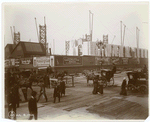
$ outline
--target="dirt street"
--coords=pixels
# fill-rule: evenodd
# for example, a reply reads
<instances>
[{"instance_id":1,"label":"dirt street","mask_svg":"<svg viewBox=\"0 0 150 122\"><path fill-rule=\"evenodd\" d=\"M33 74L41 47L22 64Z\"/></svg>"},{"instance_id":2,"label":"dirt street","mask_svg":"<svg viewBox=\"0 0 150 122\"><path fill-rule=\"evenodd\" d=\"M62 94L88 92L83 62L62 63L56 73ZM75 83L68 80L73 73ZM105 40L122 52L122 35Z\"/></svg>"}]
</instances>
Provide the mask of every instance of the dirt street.
<instances>
[{"instance_id":1,"label":"dirt street","mask_svg":"<svg viewBox=\"0 0 150 122\"><path fill-rule=\"evenodd\" d=\"M91 85L87 86L87 84L86 80L84 76L76 77L75 78L75 86L73 87L67 87L66 90L66 95L61 97L60 102L60 104L56 98L56 103L53 103L53 88L46 88L46 93L48 98L48 102L45 102L45 97L44 99L43 95L38 103L38 119L41 120L57 120L61 119L65 120L67 119L76 120L80 119L89 120L97 119L95 120L108 120L112 119L112 120L116 119L119 120L121 119L126 120L130 119L134 120L139 119L146 119L148 115L148 95L142 95L139 93L134 93L128 92L128 96L122 96L119 94L120 92L122 80L126 75L126 74L127 73L123 72L122 73L116 74L115 77L115 86L109 86L105 88L104 89L104 93L103 95L99 94L94 95L92 94L93 86ZM24 119L22 120L27 120L29 117L28 106L27 102L21 102L19 108L17 108L17 119L19 120ZM40 88L37 86L33 86L33 89L38 92L38 93L37 97L39 94ZM30 90L28 90L28 99L30 96ZM7 107L5 113L7 118ZM90 84L92 84L92 81L90 81Z\"/></svg>"}]
</instances>

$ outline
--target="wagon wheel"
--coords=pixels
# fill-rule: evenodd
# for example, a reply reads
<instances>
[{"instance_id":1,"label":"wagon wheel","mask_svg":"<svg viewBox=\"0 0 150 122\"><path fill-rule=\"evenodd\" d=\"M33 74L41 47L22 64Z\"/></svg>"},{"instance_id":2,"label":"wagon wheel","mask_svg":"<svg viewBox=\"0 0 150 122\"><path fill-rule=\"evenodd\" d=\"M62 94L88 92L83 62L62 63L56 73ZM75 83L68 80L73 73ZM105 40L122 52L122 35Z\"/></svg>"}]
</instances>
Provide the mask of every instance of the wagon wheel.
<instances>
[{"instance_id":1,"label":"wagon wheel","mask_svg":"<svg viewBox=\"0 0 150 122\"><path fill-rule=\"evenodd\" d=\"M106 87L107 85L107 79L103 77L101 77L100 76L99 81L103 83L103 87Z\"/></svg>"},{"instance_id":2,"label":"wagon wheel","mask_svg":"<svg viewBox=\"0 0 150 122\"><path fill-rule=\"evenodd\" d=\"M146 85L142 85L142 87L141 85L139 89L142 94L146 94L148 90Z\"/></svg>"},{"instance_id":3,"label":"wagon wheel","mask_svg":"<svg viewBox=\"0 0 150 122\"><path fill-rule=\"evenodd\" d=\"M135 91L136 88L135 87L133 84L129 84L127 87L127 90L131 91Z\"/></svg>"}]
</instances>

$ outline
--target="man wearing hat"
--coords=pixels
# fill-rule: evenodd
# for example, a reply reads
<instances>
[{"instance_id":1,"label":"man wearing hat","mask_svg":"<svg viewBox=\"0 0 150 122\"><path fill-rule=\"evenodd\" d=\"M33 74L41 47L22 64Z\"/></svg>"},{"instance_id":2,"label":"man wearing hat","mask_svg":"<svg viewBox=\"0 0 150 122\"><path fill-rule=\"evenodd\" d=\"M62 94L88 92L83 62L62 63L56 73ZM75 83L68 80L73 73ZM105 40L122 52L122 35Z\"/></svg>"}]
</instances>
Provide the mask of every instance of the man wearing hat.
<instances>
[{"instance_id":1,"label":"man wearing hat","mask_svg":"<svg viewBox=\"0 0 150 122\"><path fill-rule=\"evenodd\" d=\"M56 97L58 97L60 103L60 85L56 82L55 82L54 95L53 93L54 100L54 104L56 100Z\"/></svg>"},{"instance_id":2,"label":"man wearing hat","mask_svg":"<svg viewBox=\"0 0 150 122\"><path fill-rule=\"evenodd\" d=\"M94 89L93 90L93 94L97 94L98 90L98 83L99 75L96 75L93 81Z\"/></svg>"},{"instance_id":3,"label":"man wearing hat","mask_svg":"<svg viewBox=\"0 0 150 122\"><path fill-rule=\"evenodd\" d=\"M126 84L126 78L124 76L123 81L121 86L121 90L120 95L125 95L126 97L127 93L126 86L127 82Z\"/></svg>"},{"instance_id":4,"label":"man wearing hat","mask_svg":"<svg viewBox=\"0 0 150 122\"><path fill-rule=\"evenodd\" d=\"M47 97L46 93L45 86L43 78L41 78L40 81L40 85L39 86L41 87L40 92L40 94L37 101L38 102L41 96L41 95L45 95L44 96L46 100L47 103Z\"/></svg>"},{"instance_id":5,"label":"man wearing hat","mask_svg":"<svg viewBox=\"0 0 150 122\"><path fill-rule=\"evenodd\" d=\"M36 96L37 92L33 91L32 92L31 97L28 103L28 107L30 115L29 119L30 121L33 117L34 115L34 119L37 120L37 114L38 116L37 109L37 105Z\"/></svg>"},{"instance_id":6,"label":"man wearing hat","mask_svg":"<svg viewBox=\"0 0 150 122\"><path fill-rule=\"evenodd\" d=\"M66 86L65 88L65 82L63 81L63 77L61 77L60 80L60 88L61 98L63 93L64 95L65 97L65 90Z\"/></svg>"}]
</instances>

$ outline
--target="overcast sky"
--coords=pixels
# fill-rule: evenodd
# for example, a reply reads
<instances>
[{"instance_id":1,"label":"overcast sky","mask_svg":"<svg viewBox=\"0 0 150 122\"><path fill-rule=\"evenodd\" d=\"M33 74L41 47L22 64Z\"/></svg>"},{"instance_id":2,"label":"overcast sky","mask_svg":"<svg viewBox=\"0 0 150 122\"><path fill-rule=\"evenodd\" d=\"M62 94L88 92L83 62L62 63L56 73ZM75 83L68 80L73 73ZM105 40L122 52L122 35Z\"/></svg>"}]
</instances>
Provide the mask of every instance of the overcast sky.
<instances>
[{"instance_id":1,"label":"overcast sky","mask_svg":"<svg viewBox=\"0 0 150 122\"><path fill-rule=\"evenodd\" d=\"M83 37L86 33L89 34L89 10L94 13L93 24L93 41L96 41L98 39L102 40L103 34L108 34L109 43L116 44L121 44L120 27L120 22L121 20L125 26L126 24L125 37L125 45L128 46L136 47L136 27L140 28L139 41L139 47L148 49L148 42L149 36L148 38L149 17L148 19L149 13L148 2L131 2L117 3L113 2L93 3L76 3L21 3L3 4L3 26L4 46L8 43L13 43L10 28L10 26L15 26L16 32L21 32L21 41L28 41L31 39L32 42L38 42L36 27L34 18L36 17L38 26L39 24L44 25L44 15L46 19L47 31L47 40L49 44L53 45L53 40L55 40L55 53L60 54L65 54L65 41L77 39ZM116 38L113 37L116 36Z\"/></svg>"}]
</instances>

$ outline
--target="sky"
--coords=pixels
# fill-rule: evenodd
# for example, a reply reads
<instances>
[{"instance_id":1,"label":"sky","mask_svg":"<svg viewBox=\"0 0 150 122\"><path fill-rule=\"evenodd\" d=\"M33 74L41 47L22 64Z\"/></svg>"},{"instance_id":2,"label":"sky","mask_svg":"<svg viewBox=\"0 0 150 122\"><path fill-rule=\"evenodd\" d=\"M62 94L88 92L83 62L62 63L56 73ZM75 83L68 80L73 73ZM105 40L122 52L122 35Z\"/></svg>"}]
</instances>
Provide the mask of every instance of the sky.
<instances>
[{"instance_id":1,"label":"sky","mask_svg":"<svg viewBox=\"0 0 150 122\"><path fill-rule=\"evenodd\" d=\"M61 2L56 3L52 2L44 2L42 3L2 3L2 22L3 32L2 34L4 42L4 46L9 43L13 43L12 38L10 27L15 26L15 31L20 32L21 36L21 41L27 41L31 40L31 42L38 42L37 32L36 27L35 20L35 16L37 21L37 25L44 25L44 15L46 19L47 31L47 39L49 46L53 48L53 42L55 42L55 54L65 54L65 41L69 41L81 38L86 34L89 34L89 9L93 14L93 41L102 40L104 35L108 34L108 38L109 44L116 44L121 45L121 31L120 21L124 22L122 28L122 34L124 29L124 25L126 26L125 33L124 42L125 46L137 47L136 38L136 27L138 27L140 31L139 32L139 47L148 49L149 33L149 3L147 2L105 2Z\"/></svg>"}]
</instances>

